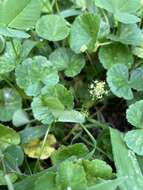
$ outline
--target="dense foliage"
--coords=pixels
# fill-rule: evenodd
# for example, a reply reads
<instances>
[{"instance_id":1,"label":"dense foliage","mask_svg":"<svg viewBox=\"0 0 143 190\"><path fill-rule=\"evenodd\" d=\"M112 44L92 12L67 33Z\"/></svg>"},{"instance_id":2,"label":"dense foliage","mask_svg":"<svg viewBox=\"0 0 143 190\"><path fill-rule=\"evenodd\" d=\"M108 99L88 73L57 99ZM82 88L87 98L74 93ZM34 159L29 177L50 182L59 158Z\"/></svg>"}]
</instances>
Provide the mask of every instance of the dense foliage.
<instances>
[{"instance_id":1,"label":"dense foliage","mask_svg":"<svg viewBox=\"0 0 143 190\"><path fill-rule=\"evenodd\" d=\"M143 0L0 0L0 190L7 190L116 190L141 190L143 186L143 64Z\"/></svg>"}]
</instances>

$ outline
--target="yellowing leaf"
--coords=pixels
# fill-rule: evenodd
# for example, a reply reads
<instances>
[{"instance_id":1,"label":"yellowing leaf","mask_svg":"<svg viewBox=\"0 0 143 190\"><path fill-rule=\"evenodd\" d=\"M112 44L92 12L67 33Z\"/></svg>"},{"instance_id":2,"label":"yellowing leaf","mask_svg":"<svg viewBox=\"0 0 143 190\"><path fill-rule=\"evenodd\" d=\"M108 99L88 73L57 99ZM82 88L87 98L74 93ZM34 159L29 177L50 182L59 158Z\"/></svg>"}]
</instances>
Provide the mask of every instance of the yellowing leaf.
<instances>
[{"instance_id":1,"label":"yellowing leaf","mask_svg":"<svg viewBox=\"0 0 143 190\"><path fill-rule=\"evenodd\" d=\"M29 143L24 145L24 150L25 154L29 156L31 158L40 158L42 160L49 158L54 151L55 151L54 144L56 143L56 139L54 135L50 134L49 136L48 134L48 137L43 148L43 140L37 139L33 140Z\"/></svg>"}]
</instances>

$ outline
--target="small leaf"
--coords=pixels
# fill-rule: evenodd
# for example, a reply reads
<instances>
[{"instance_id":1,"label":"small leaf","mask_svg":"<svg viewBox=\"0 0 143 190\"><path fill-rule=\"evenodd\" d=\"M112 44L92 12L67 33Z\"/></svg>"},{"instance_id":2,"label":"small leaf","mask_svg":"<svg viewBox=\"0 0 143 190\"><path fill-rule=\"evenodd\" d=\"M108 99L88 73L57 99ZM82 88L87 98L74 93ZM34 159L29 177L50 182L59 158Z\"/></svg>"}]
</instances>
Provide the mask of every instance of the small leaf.
<instances>
[{"instance_id":1,"label":"small leaf","mask_svg":"<svg viewBox=\"0 0 143 190\"><path fill-rule=\"evenodd\" d=\"M143 66L141 67L140 67L136 69L134 69L131 73L130 80L130 84L131 88L136 89L134 90L142 91L143 89Z\"/></svg>"},{"instance_id":2,"label":"small leaf","mask_svg":"<svg viewBox=\"0 0 143 190\"><path fill-rule=\"evenodd\" d=\"M52 53L50 56L50 60L54 65L55 68L60 71L65 70L65 75L69 77L73 77L79 74L83 68L85 64L85 61L83 56L82 55L78 55L74 53L74 52L67 48L60 48L58 49L57 49L53 52Z\"/></svg>"},{"instance_id":3,"label":"small leaf","mask_svg":"<svg viewBox=\"0 0 143 190\"><path fill-rule=\"evenodd\" d=\"M84 52L84 51L88 50L92 52L93 51L94 51L97 38L99 30L100 20L98 16L92 13L86 13L76 17L76 18L71 28L70 41L70 46L72 50L76 53Z\"/></svg>"},{"instance_id":4,"label":"small leaf","mask_svg":"<svg viewBox=\"0 0 143 190\"><path fill-rule=\"evenodd\" d=\"M139 130L134 130L127 132L124 139L128 147L137 154L143 156L143 131L138 129Z\"/></svg>"},{"instance_id":5,"label":"small leaf","mask_svg":"<svg viewBox=\"0 0 143 190\"><path fill-rule=\"evenodd\" d=\"M29 119L28 115L24 110L20 109L19 109L15 111L13 115L12 122L15 127L19 127L29 123L30 120Z\"/></svg>"},{"instance_id":6,"label":"small leaf","mask_svg":"<svg viewBox=\"0 0 143 190\"><path fill-rule=\"evenodd\" d=\"M110 166L105 162L101 160L96 159L91 161L87 160L83 160L83 165L86 173L89 178L89 180L93 177L97 178L97 177L105 179L111 179L113 176L112 170L111 166Z\"/></svg>"},{"instance_id":7,"label":"small leaf","mask_svg":"<svg viewBox=\"0 0 143 190\"><path fill-rule=\"evenodd\" d=\"M24 89L28 96L36 96L40 94L41 90L45 85L49 87L50 86L55 85L59 80L58 74L56 70L52 68L52 63L47 60L46 57L40 56L36 56L32 58L28 58L22 62L22 64L17 67L15 71L17 84L22 88Z\"/></svg>"},{"instance_id":8,"label":"small leaf","mask_svg":"<svg viewBox=\"0 0 143 190\"><path fill-rule=\"evenodd\" d=\"M142 113L143 107L143 100L139 100L141 101L138 101L135 103L129 106L129 108L128 108L126 113L126 117L129 123L136 127L137 128L143 128L143 111Z\"/></svg>"},{"instance_id":9,"label":"small leaf","mask_svg":"<svg viewBox=\"0 0 143 190\"><path fill-rule=\"evenodd\" d=\"M5 50L1 56L0 57L0 74L2 74L2 75L9 72L13 71L16 67L19 62L18 61L16 55L14 51L11 43L9 42L7 42L6 45ZM21 45L20 41L14 41L14 45L17 52L18 55L21 51Z\"/></svg>"},{"instance_id":10,"label":"small leaf","mask_svg":"<svg viewBox=\"0 0 143 190\"><path fill-rule=\"evenodd\" d=\"M128 47L123 45L119 43L112 43L114 44L110 44L106 46L101 47L99 53L99 57L100 61L105 69L109 69L115 64L125 64L129 69L133 63L133 57Z\"/></svg>"},{"instance_id":11,"label":"small leaf","mask_svg":"<svg viewBox=\"0 0 143 190\"><path fill-rule=\"evenodd\" d=\"M43 137L45 134L47 130L47 125L46 127L44 126L37 126L33 127L27 127L19 132L20 137L21 139L21 143L24 144L28 143L33 140L39 138Z\"/></svg>"},{"instance_id":12,"label":"small leaf","mask_svg":"<svg viewBox=\"0 0 143 190\"><path fill-rule=\"evenodd\" d=\"M73 156L77 156L75 157L79 159L85 157L89 152L89 151L85 145L81 143L77 143L79 144L75 144L67 146L62 146L51 155L51 159L53 164L54 165L58 164Z\"/></svg>"},{"instance_id":13,"label":"small leaf","mask_svg":"<svg viewBox=\"0 0 143 190\"><path fill-rule=\"evenodd\" d=\"M60 16L56 15L45 15L47 16L42 16L38 21L36 27L36 31L39 36L50 41L57 41L65 39L69 34L69 29L67 25L66 20Z\"/></svg>"},{"instance_id":14,"label":"small leaf","mask_svg":"<svg viewBox=\"0 0 143 190\"><path fill-rule=\"evenodd\" d=\"M71 111L64 111L60 116L58 120L58 121L63 122L67 122L80 123L84 123L85 121L85 116L79 112L74 110L69 110Z\"/></svg>"},{"instance_id":15,"label":"small leaf","mask_svg":"<svg viewBox=\"0 0 143 190\"><path fill-rule=\"evenodd\" d=\"M54 135L50 134L49 136L48 134L48 137L44 145L44 147L42 146L43 144L43 140L41 141L38 139L33 140L30 142L24 145L24 150L25 154L29 156L31 158L40 158L42 160L49 158L51 155L55 150L54 146L56 143L56 139Z\"/></svg>"},{"instance_id":16,"label":"small leaf","mask_svg":"<svg viewBox=\"0 0 143 190\"><path fill-rule=\"evenodd\" d=\"M16 110L21 108L22 104L22 101L20 95L14 90L10 88L2 88L4 89L0 89L0 120L3 121L8 121L12 120L13 115Z\"/></svg>"},{"instance_id":17,"label":"small leaf","mask_svg":"<svg viewBox=\"0 0 143 190\"><path fill-rule=\"evenodd\" d=\"M127 66L123 64L116 64L110 68L107 73L107 81L109 85L111 90L115 95L119 97L123 97L125 99L129 100L133 98L133 94L131 89L129 85L129 80L128 82L129 75Z\"/></svg>"},{"instance_id":18,"label":"small leaf","mask_svg":"<svg viewBox=\"0 0 143 190\"><path fill-rule=\"evenodd\" d=\"M20 142L20 137L16 131L15 131L11 128L8 127L1 124L0 125L0 132L1 130L0 137L0 149L3 150L7 148L8 146L13 145L18 145Z\"/></svg>"}]
</instances>

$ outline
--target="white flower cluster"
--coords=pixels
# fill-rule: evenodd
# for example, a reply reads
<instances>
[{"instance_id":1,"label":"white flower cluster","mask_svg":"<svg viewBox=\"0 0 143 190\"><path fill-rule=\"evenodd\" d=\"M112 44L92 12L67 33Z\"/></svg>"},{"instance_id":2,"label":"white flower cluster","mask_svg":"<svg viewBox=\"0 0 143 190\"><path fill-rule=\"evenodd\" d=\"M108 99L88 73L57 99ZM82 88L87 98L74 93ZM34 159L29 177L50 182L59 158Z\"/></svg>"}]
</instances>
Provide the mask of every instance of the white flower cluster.
<instances>
[{"instance_id":1,"label":"white flower cluster","mask_svg":"<svg viewBox=\"0 0 143 190\"><path fill-rule=\"evenodd\" d=\"M98 99L102 99L104 95L107 95L108 94L108 90L106 90L106 83L102 81L101 81L96 80L92 82L89 88L89 92L92 98L92 100Z\"/></svg>"}]
</instances>

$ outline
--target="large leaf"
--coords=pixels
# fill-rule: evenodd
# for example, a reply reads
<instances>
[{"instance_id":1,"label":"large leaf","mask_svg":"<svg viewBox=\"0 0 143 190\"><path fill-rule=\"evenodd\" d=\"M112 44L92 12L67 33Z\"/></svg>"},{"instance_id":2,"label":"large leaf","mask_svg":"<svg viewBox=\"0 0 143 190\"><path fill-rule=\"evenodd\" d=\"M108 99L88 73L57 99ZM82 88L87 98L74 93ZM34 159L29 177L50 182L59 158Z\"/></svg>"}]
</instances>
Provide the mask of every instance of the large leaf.
<instances>
[{"instance_id":1,"label":"large leaf","mask_svg":"<svg viewBox=\"0 0 143 190\"><path fill-rule=\"evenodd\" d=\"M136 16L133 14L135 13L138 8L139 10L140 5L140 1L138 0L130 0L132 1L128 0L94 0L95 4L101 8L103 8L110 12L114 14L115 18L119 21L124 23L127 24L135 23L140 21L140 19Z\"/></svg>"},{"instance_id":2,"label":"large leaf","mask_svg":"<svg viewBox=\"0 0 143 190\"><path fill-rule=\"evenodd\" d=\"M45 190L46 187L46 190L60 190L56 185L55 183L56 173L52 172L48 172L38 178L35 184L35 186L34 190Z\"/></svg>"},{"instance_id":3,"label":"large leaf","mask_svg":"<svg viewBox=\"0 0 143 190\"><path fill-rule=\"evenodd\" d=\"M93 186L90 187L86 190L116 190L117 186L118 186L122 183L123 183L126 178L120 177L122 178L118 178L113 180L109 180L103 181L103 182Z\"/></svg>"},{"instance_id":4,"label":"large leaf","mask_svg":"<svg viewBox=\"0 0 143 190\"><path fill-rule=\"evenodd\" d=\"M61 163L58 169L58 172L56 178L56 182L58 186L61 186L61 190L64 189L68 189L68 187L69 187L74 190L86 190L87 183L86 178L86 177L83 167L81 165L72 163L73 162L66 161L62 163Z\"/></svg>"},{"instance_id":5,"label":"large leaf","mask_svg":"<svg viewBox=\"0 0 143 190\"><path fill-rule=\"evenodd\" d=\"M16 131L15 131L11 128L8 127L1 124L0 125L0 132L1 130L0 137L0 149L3 150L7 148L8 146L13 145L18 145L20 142L20 137Z\"/></svg>"},{"instance_id":6,"label":"large leaf","mask_svg":"<svg viewBox=\"0 0 143 190\"><path fill-rule=\"evenodd\" d=\"M73 24L71 28L70 41L70 43L71 49L77 53L83 52L87 50L92 51L94 51L97 38L99 30L100 20L98 16L92 13L86 13L84 14L79 16L75 19Z\"/></svg>"},{"instance_id":7,"label":"large leaf","mask_svg":"<svg viewBox=\"0 0 143 190\"><path fill-rule=\"evenodd\" d=\"M21 38L29 38L30 36L30 35L23 31L21 31L17 30L4 27L0 27L0 35L6 36L6 37Z\"/></svg>"},{"instance_id":8,"label":"large leaf","mask_svg":"<svg viewBox=\"0 0 143 190\"><path fill-rule=\"evenodd\" d=\"M119 97L123 97L125 99L129 100L133 98L133 94L129 85L129 75L127 66L123 64L116 64L110 68L107 73L107 81L109 85L111 90L115 95Z\"/></svg>"},{"instance_id":9,"label":"large leaf","mask_svg":"<svg viewBox=\"0 0 143 190\"><path fill-rule=\"evenodd\" d=\"M22 101L20 95L14 90L10 88L4 88L0 90L0 120L3 121L8 121L12 120L13 115L16 110L21 108L22 104Z\"/></svg>"},{"instance_id":10,"label":"large leaf","mask_svg":"<svg viewBox=\"0 0 143 190\"><path fill-rule=\"evenodd\" d=\"M17 83L20 87L24 89L28 96L37 96L45 85L49 87L50 86L55 85L59 80L58 74L56 70L52 68L52 63L49 62L46 58L47 57L39 56L35 56L35 57L24 60L21 65L19 65L16 69L16 79Z\"/></svg>"},{"instance_id":11,"label":"large leaf","mask_svg":"<svg viewBox=\"0 0 143 190\"><path fill-rule=\"evenodd\" d=\"M109 37L111 40L120 42L124 44L133 45L141 45L143 41L143 38L141 29L135 24L130 24L128 25L123 24L119 25L116 35L109 35Z\"/></svg>"},{"instance_id":12,"label":"large leaf","mask_svg":"<svg viewBox=\"0 0 143 190\"><path fill-rule=\"evenodd\" d=\"M47 16L42 16L38 21L36 25L36 31L39 36L50 41L57 41L65 39L68 35L69 33L69 29L67 25L66 20L60 16L56 15L45 15Z\"/></svg>"},{"instance_id":13,"label":"large leaf","mask_svg":"<svg viewBox=\"0 0 143 190\"><path fill-rule=\"evenodd\" d=\"M122 177L126 176L128 177L123 183L119 185L120 189L127 190L135 189L137 190L141 190L143 185L143 177L138 163L136 158L135 154L126 147L122 137L122 134L116 130L114 129L110 129L112 146L113 153L114 157L114 161L116 166L117 171L117 175L118 177Z\"/></svg>"},{"instance_id":14,"label":"large leaf","mask_svg":"<svg viewBox=\"0 0 143 190\"><path fill-rule=\"evenodd\" d=\"M143 108L143 100L139 100L141 101L138 101L135 103L129 106L129 108L128 108L126 113L126 117L129 123L136 127L137 128L143 128L143 110L142 112Z\"/></svg>"},{"instance_id":15,"label":"large leaf","mask_svg":"<svg viewBox=\"0 0 143 190\"><path fill-rule=\"evenodd\" d=\"M139 130L134 130L127 132L124 139L128 147L132 150L139 155L143 156L143 135L142 130L137 129Z\"/></svg>"},{"instance_id":16,"label":"large leaf","mask_svg":"<svg viewBox=\"0 0 143 190\"><path fill-rule=\"evenodd\" d=\"M21 0L23 1L15 0L5 0L7 1L3 1L0 6L0 26L3 26L17 29L24 30L28 30L34 28L35 25L38 18L39 18L41 10L41 4L40 0Z\"/></svg>"},{"instance_id":17,"label":"large leaf","mask_svg":"<svg viewBox=\"0 0 143 190\"><path fill-rule=\"evenodd\" d=\"M56 50L50 55L50 60L54 65L54 67L60 71L65 70L65 75L69 77L73 77L80 73L83 68L85 64L85 61L83 56L82 55L78 55L74 53L74 52L69 49L65 48L60 48Z\"/></svg>"},{"instance_id":18,"label":"large leaf","mask_svg":"<svg viewBox=\"0 0 143 190\"><path fill-rule=\"evenodd\" d=\"M101 47L99 53L99 57L100 61L105 69L109 69L115 64L125 64L129 69L133 63L133 57L131 53L131 52L128 47L123 45L119 43L112 43L114 44L110 44L106 46Z\"/></svg>"}]
</instances>

